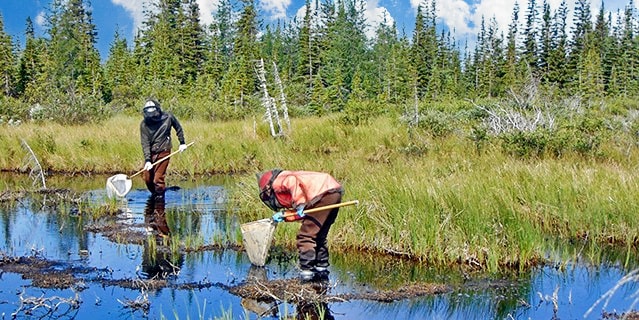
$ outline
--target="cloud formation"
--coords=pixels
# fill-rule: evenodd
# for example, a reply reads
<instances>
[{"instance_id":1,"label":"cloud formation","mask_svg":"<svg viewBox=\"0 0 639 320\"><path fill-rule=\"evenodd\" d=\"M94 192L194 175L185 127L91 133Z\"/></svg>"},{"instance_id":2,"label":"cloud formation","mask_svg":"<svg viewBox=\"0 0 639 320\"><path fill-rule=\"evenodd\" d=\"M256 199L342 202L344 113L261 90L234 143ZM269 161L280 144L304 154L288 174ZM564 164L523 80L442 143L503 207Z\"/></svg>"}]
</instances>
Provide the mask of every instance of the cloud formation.
<instances>
[{"instance_id":1,"label":"cloud formation","mask_svg":"<svg viewBox=\"0 0 639 320\"><path fill-rule=\"evenodd\" d=\"M281 19L286 18L287 9L291 4L291 0L260 0L260 8L269 16L271 20Z\"/></svg>"},{"instance_id":2,"label":"cloud formation","mask_svg":"<svg viewBox=\"0 0 639 320\"><path fill-rule=\"evenodd\" d=\"M385 20L386 25L391 26L395 21L388 10L384 7L379 5L379 0L366 0L366 5L364 15L367 24L367 28L365 31L366 36L370 39L374 38L376 33L377 27ZM298 23L303 21L304 17L306 13L306 8L303 3L300 8L298 8L293 18L297 19ZM311 7L314 8L315 6L314 1L320 1L318 0L311 0Z\"/></svg>"},{"instance_id":3,"label":"cloud formation","mask_svg":"<svg viewBox=\"0 0 639 320\"><path fill-rule=\"evenodd\" d=\"M479 31L482 19L487 22L494 18L500 31L505 33L512 22L512 16L515 3L519 3L519 23L523 24L527 10L528 1L524 0L450 0L448 1L437 1L437 15L441 20L444 25L454 31L457 36L462 37L470 35L476 35ZM611 0L606 2L605 7L606 11L615 13L617 9L623 9L627 4L627 0ZM576 0L566 0L568 11L568 17L567 21L569 28L572 23L572 16L575 6ZM602 3L594 0L591 4L591 13L594 20ZM420 2L423 6L427 6L431 3L423 0L410 0L411 7L415 12ZM548 0L551 11L556 11L564 0ZM542 5L542 1L537 1L537 6L538 14L541 15Z\"/></svg>"},{"instance_id":4,"label":"cloud formation","mask_svg":"<svg viewBox=\"0 0 639 320\"><path fill-rule=\"evenodd\" d=\"M144 11L153 0L110 0L113 4L124 8L131 18L133 22L133 31L135 34L140 27L141 27L144 20ZM200 10L200 21L204 24L210 24L213 20L213 14L216 10L219 4L219 0L197 0Z\"/></svg>"},{"instance_id":5,"label":"cloud formation","mask_svg":"<svg viewBox=\"0 0 639 320\"><path fill-rule=\"evenodd\" d=\"M384 7L380 7L377 0L367 0L367 2L364 15L366 19L368 26L367 30L365 32L368 38L371 39L375 36L375 32L378 26L385 21L386 25L392 25L394 21L388 10Z\"/></svg>"}]
</instances>

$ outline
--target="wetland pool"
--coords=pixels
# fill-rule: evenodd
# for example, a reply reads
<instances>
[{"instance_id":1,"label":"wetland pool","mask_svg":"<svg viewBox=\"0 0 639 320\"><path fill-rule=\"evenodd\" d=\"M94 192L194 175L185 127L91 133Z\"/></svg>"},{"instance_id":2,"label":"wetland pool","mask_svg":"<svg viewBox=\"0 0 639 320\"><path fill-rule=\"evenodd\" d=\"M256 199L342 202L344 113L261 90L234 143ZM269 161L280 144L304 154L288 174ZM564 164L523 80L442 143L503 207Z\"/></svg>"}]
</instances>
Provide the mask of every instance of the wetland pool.
<instances>
[{"instance_id":1,"label":"wetland pool","mask_svg":"<svg viewBox=\"0 0 639 320\"><path fill-rule=\"evenodd\" d=\"M332 254L329 278L321 286L301 284L297 281L296 254L274 246L271 251L272 257L263 268L253 267L242 247L221 245L238 236L238 218L227 211L225 185L233 182L232 177L216 177L187 182L168 177L169 184L175 183L160 206L137 180L133 189L118 205L119 213L107 219L94 219L84 216L82 208L59 203L59 190L70 190L94 203L105 201L104 176L84 177L49 177L47 187L58 192L27 192L18 199L0 202L0 318L107 319L360 319L619 319L624 312L633 311L639 290L635 279L620 283L631 271L620 267L619 255L611 254L609 260L595 266L585 262L568 262L558 266L546 266L515 276L466 276L455 271L438 270L426 265L397 261L393 258L374 258L352 254ZM0 192L22 190L31 183L28 177L14 174L0 174ZM612 288L617 290L603 300ZM194 250L182 250L185 244ZM312 304L305 300L313 296Z\"/></svg>"}]
</instances>

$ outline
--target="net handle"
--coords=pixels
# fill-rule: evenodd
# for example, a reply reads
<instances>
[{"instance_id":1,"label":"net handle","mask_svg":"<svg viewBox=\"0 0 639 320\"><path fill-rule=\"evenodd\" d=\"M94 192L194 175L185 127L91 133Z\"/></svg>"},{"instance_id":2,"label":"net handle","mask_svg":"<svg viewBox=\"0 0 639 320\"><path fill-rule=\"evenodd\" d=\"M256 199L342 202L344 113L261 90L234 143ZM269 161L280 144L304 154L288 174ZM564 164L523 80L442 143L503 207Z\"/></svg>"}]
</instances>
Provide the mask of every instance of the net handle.
<instances>
[{"instance_id":1,"label":"net handle","mask_svg":"<svg viewBox=\"0 0 639 320\"><path fill-rule=\"evenodd\" d=\"M154 166L166 160L172 156L182 151L178 150L177 150L160 159L153 163L152 162L152 166ZM129 178L132 178L146 171L147 170L143 169L130 176ZM188 147L195 143L195 141L194 141L187 144L186 147Z\"/></svg>"},{"instance_id":2,"label":"net handle","mask_svg":"<svg viewBox=\"0 0 639 320\"><path fill-rule=\"evenodd\" d=\"M306 210L303 211L304 214L317 212L320 211L336 208L351 205L357 205L359 204L359 200L350 200L352 201L343 202L331 205L324 206L310 209ZM298 213L294 211L290 211L283 215L284 217L288 217L293 216L297 214Z\"/></svg>"}]
</instances>

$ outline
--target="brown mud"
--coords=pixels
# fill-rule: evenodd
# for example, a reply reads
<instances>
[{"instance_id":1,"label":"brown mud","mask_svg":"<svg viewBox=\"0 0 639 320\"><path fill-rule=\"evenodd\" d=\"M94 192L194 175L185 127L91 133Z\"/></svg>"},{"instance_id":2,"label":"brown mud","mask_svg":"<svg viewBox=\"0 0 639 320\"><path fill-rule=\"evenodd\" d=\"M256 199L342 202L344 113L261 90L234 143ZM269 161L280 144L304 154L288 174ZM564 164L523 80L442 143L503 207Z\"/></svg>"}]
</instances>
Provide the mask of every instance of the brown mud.
<instances>
[{"instance_id":1,"label":"brown mud","mask_svg":"<svg viewBox=\"0 0 639 320\"><path fill-rule=\"evenodd\" d=\"M181 290L203 289L211 287L216 287L224 289L237 296L261 302L268 302L285 301L290 303L317 302L327 303L332 302L342 302L352 300L371 300L381 302L390 302L410 298L451 292L453 288L442 284L420 283L409 284L393 290L371 291L356 293L345 293L333 295L329 293L331 284L327 282L302 282L298 279L260 280L250 279L245 283L235 286L228 286L220 283L204 282L197 282L176 284L163 278L143 279L109 279L110 270L106 269L90 268L78 268L66 263L49 260L35 256L23 257L2 256L0 260L0 271L21 274L23 279L30 279L32 287L51 289L60 289L73 288L80 291L84 288L82 284L86 282L97 282L104 286L114 286L131 289L143 289L147 291L165 288L171 288Z\"/></svg>"}]
</instances>

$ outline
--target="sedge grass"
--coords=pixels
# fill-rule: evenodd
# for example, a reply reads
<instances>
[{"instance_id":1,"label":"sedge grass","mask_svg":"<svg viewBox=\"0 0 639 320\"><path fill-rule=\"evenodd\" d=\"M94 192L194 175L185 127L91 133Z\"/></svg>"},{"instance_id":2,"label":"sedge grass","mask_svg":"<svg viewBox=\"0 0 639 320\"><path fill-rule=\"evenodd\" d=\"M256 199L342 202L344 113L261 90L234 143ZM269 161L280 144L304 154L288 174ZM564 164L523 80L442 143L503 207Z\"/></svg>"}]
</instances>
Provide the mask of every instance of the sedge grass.
<instances>
[{"instance_id":1,"label":"sedge grass","mask_svg":"<svg viewBox=\"0 0 639 320\"><path fill-rule=\"evenodd\" d=\"M269 135L267 126L253 120L217 123L194 120L181 121L188 141L197 141L189 150L171 159L170 172L188 175L219 173L233 175L236 183L229 190L229 206L242 222L265 217L271 214L258 198L255 174L273 168L329 172L342 182L346 190L345 200L358 199L361 206L343 208L329 236L332 251L356 249L407 256L431 263L447 265L459 263L494 271L503 268L525 268L545 258L549 243L547 239L578 240L594 244L610 243L628 248L639 239L639 222L635 217L639 203L639 186L635 162L639 154L632 144L618 142L619 138L606 145L601 154L593 157L569 154L560 157L517 158L502 151L498 144L487 143L479 150L463 132L438 138L410 133L405 127L393 120L381 118L360 126L344 126L333 117L293 119L293 128L287 137L274 139ZM70 128L52 124L42 126L29 123L15 127L0 126L0 169L20 169L23 152L18 141L25 138L47 171L132 173L142 165L137 118L119 116L99 125L94 124ZM298 225L286 223L276 229L277 243L293 246ZM227 238L238 238L237 233L228 233Z\"/></svg>"}]
</instances>

